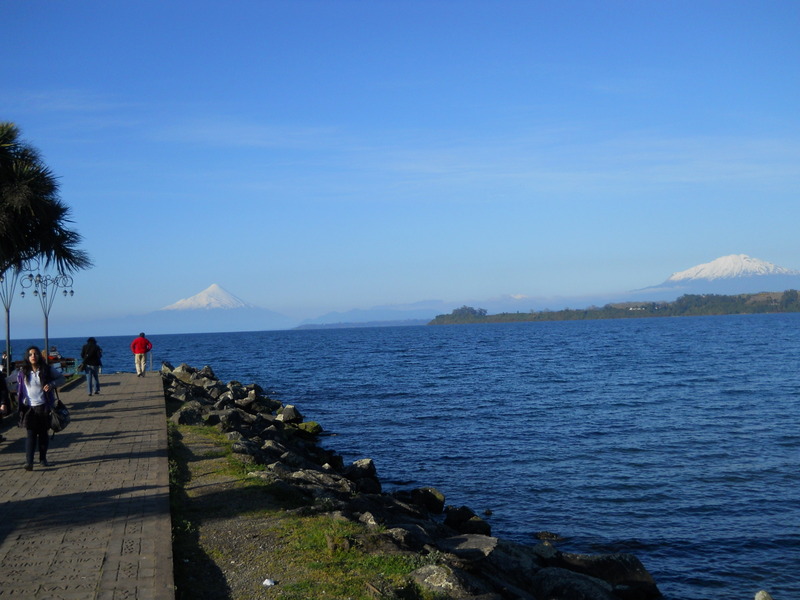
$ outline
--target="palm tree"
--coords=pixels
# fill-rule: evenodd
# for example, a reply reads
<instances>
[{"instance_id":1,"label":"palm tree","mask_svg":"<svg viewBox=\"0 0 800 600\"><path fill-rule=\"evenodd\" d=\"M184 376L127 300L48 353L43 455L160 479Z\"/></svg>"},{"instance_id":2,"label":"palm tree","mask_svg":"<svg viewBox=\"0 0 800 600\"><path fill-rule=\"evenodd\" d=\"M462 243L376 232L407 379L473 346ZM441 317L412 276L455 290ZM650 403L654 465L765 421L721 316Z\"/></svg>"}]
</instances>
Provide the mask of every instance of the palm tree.
<instances>
[{"instance_id":1,"label":"palm tree","mask_svg":"<svg viewBox=\"0 0 800 600\"><path fill-rule=\"evenodd\" d=\"M6 310L6 351L10 356L10 335L9 316L14 287L9 282L15 282L23 268L31 261L38 261L46 268L52 266L60 273L68 273L91 267L91 262L87 253L78 248L82 236L68 227L70 209L59 197L57 179L50 169L45 165L36 149L20 139L20 130L12 123L0 122L0 280L3 284L0 288L0 295Z\"/></svg>"}]
</instances>

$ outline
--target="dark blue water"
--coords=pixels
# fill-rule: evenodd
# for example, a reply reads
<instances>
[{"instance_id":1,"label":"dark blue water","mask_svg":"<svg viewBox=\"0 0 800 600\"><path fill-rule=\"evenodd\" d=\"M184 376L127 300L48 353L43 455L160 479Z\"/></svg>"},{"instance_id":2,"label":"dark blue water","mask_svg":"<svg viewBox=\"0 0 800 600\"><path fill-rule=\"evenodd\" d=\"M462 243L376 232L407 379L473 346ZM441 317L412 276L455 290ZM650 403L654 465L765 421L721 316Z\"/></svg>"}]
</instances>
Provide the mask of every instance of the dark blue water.
<instances>
[{"instance_id":1,"label":"dark blue water","mask_svg":"<svg viewBox=\"0 0 800 600\"><path fill-rule=\"evenodd\" d=\"M348 461L371 456L386 487L434 485L447 495L448 503L469 506L478 513L491 508L493 534L531 544L537 531L548 530L566 538L560 549L576 552L634 552L651 572L668 599L751 599L759 589L768 589L777 600L800 599L800 314L573 322L152 336L155 367L163 360L200 367L209 363L221 379L258 383L336 435L325 441ZM100 338L106 370L134 371L127 338ZM64 355L76 355L84 339L54 340ZM17 341L14 352L20 354L24 344Z\"/></svg>"}]
</instances>

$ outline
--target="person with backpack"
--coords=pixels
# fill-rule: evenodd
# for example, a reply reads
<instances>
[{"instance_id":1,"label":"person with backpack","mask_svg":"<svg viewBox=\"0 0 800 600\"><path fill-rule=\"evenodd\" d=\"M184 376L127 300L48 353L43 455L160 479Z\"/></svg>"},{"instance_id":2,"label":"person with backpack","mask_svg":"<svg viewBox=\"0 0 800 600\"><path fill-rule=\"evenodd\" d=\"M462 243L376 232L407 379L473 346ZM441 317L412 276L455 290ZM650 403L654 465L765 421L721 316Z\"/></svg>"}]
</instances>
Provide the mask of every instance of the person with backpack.
<instances>
[{"instance_id":1,"label":"person with backpack","mask_svg":"<svg viewBox=\"0 0 800 600\"><path fill-rule=\"evenodd\" d=\"M81 353L82 362L86 376L89 397L93 395L93 381L94 383L94 394L100 394L99 374L99 370L102 365L102 349L97 343L95 337L90 337L82 348Z\"/></svg>"},{"instance_id":2,"label":"person with backpack","mask_svg":"<svg viewBox=\"0 0 800 600\"><path fill-rule=\"evenodd\" d=\"M34 453L37 447L39 452L39 465L48 467L47 452L49 444L49 430L51 419L51 413L56 403L56 388L66 381L62 373L45 362L38 347L32 346L27 349L23 366L18 372L17 381L18 387L19 425L27 429L25 470L32 471Z\"/></svg>"}]
</instances>

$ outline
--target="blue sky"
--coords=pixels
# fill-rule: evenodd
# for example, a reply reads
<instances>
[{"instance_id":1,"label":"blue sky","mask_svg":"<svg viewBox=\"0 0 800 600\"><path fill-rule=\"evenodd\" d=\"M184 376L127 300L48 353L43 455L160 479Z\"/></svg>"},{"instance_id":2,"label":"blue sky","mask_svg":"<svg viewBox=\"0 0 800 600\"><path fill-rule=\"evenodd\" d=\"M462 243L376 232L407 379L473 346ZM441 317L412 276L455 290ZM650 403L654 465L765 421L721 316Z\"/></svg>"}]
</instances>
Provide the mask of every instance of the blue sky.
<instances>
[{"instance_id":1,"label":"blue sky","mask_svg":"<svg viewBox=\"0 0 800 600\"><path fill-rule=\"evenodd\" d=\"M631 290L659 283L673 273L727 254L744 253L790 268L800 268L800 119L800 2L752 2L396 1L219 1L151 2L6 0L3 4L4 49L0 69L0 119L15 122L60 178L62 195L96 267L75 276L75 297L55 303L50 320L146 313L218 284L247 301L300 319L332 311L437 299L454 304L507 294L562 297ZM15 318L42 316L32 301L14 300Z\"/></svg>"}]
</instances>

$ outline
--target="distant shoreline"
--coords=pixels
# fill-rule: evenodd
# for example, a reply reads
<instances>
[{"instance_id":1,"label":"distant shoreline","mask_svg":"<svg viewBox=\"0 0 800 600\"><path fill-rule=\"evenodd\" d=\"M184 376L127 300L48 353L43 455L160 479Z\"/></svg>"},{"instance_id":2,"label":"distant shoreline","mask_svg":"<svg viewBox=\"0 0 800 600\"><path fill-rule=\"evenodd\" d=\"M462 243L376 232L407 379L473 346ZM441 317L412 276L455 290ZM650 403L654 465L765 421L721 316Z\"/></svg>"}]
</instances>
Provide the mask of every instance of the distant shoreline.
<instances>
[{"instance_id":1,"label":"distant shoreline","mask_svg":"<svg viewBox=\"0 0 800 600\"><path fill-rule=\"evenodd\" d=\"M800 312L800 295L795 289L782 292L764 292L752 294L724 295L711 294L685 295L672 302L625 302L608 304L602 307L589 307L585 309L565 309L558 311L533 311L526 313L501 313L490 315L484 310L466 306L456 309L452 313L438 316L427 324L432 325L444 325L486 323L529 322L615 319L688 316L715 316L735 314L756 314L795 313Z\"/></svg>"},{"instance_id":2,"label":"distant shoreline","mask_svg":"<svg viewBox=\"0 0 800 600\"><path fill-rule=\"evenodd\" d=\"M430 320L426 319L409 319L405 320L370 321L364 322L343 322L324 324L307 324L294 327L293 330L339 329L350 328L394 327L401 326L422 326L430 324Z\"/></svg>"}]
</instances>

